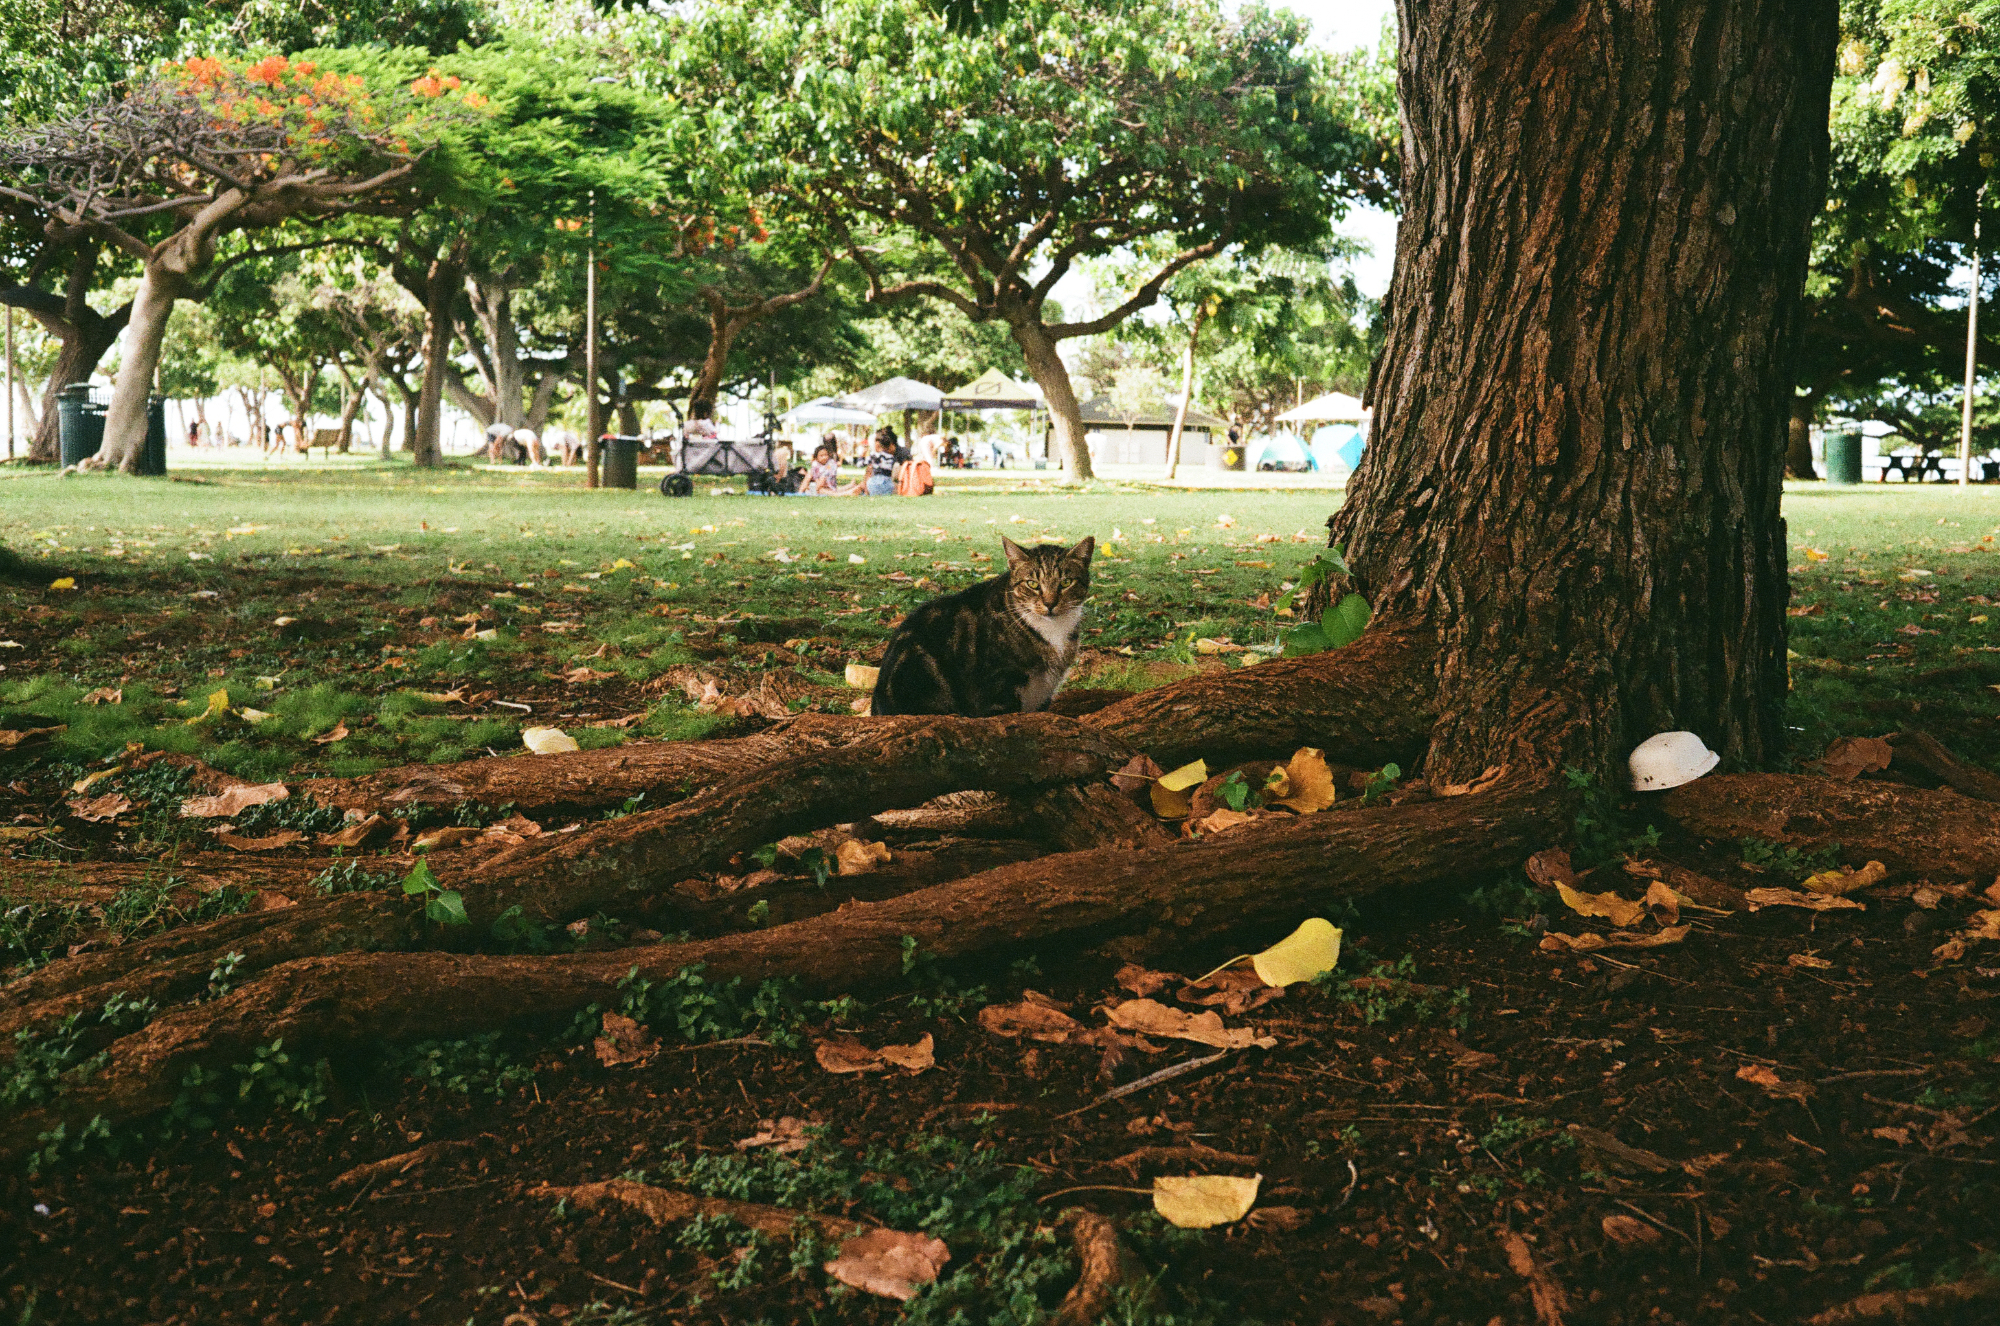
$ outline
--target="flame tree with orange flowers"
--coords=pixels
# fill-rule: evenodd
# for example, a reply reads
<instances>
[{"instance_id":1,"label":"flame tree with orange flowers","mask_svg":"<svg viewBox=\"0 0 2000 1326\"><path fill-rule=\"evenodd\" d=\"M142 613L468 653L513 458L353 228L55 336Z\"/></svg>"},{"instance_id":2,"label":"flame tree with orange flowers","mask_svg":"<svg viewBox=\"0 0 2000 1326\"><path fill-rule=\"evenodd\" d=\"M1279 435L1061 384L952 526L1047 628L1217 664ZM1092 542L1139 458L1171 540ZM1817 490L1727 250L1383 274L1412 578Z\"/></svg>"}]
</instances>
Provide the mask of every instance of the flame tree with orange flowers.
<instances>
[{"instance_id":1,"label":"flame tree with orange flowers","mask_svg":"<svg viewBox=\"0 0 2000 1326\"><path fill-rule=\"evenodd\" d=\"M165 65L121 100L107 101L0 141L0 194L39 207L51 237L89 235L138 259L144 272L132 308L101 451L93 463L132 471L144 442L147 398L174 302L205 297L222 239L236 232L266 229L292 218L399 212L414 207L418 169L445 126L480 114L483 98L454 80L408 67L411 53L326 52L316 59L273 56L254 61L199 57Z\"/></svg>"}]
</instances>

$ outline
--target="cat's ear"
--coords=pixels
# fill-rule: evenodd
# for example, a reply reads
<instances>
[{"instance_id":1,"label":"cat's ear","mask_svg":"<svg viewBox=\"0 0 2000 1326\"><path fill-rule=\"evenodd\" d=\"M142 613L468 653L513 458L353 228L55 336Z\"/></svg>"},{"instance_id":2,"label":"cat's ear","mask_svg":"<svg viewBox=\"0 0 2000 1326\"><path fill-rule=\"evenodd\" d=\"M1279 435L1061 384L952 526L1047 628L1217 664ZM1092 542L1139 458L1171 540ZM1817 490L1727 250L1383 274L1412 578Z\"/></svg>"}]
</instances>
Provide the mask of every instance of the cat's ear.
<instances>
[{"instance_id":1,"label":"cat's ear","mask_svg":"<svg viewBox=\"0 0 2000 1326\"><path fill-rule=\"evenodd\" d=\"M1094 555L1094 536L1087 536L1064 554L1064 559L1070 562L1088 564Z\"/></svg>"},{"instance_id":2,"label":"cat's ear","mask_svg":"<svg viewBox=\"0 0 2000 1326\"><path fill-rule=\"evenodd\" d=\"M1029 560L1027 552L1019 545L1006 536L1002 536L1001 540L1005 554L1011 566L1021 564Z\"/></svg>"}]
</instances>

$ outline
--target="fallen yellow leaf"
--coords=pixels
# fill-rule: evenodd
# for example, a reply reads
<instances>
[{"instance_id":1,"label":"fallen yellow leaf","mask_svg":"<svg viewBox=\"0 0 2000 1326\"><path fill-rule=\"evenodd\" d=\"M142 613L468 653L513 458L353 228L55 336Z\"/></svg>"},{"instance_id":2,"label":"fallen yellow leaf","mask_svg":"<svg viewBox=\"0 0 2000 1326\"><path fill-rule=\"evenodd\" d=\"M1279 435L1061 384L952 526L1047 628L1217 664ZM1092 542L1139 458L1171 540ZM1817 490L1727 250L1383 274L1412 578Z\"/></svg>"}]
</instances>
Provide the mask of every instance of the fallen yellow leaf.
<instances>
[{"instance_id":1,"label":"fallen yellow leaf","mask_svg":"<svg viewBox=\"0 0 2000 1326\"><path fill-rule=\"evenodd\" d=\"M1252 968L1267 985L1282 986L1311 979L1336 967L1344 933L1325 918L1308 918L1287 938L1251 958Z\"/></svg>"},{"instance_id":2,"label":"fallen yellow leaf","mask_svg":"<svg viewBox=\"0 0 2000 1326\"><path fill-rule=\"evenodd\" d=\"M1156 814L1163 819L1185 819L1192 813L1192 795L1190 791L1168 789L1157 779L1150 786L1149 792L1151 803Z\"/></svg>"},{"instance_id":3,"label":"fallen yellow leaf","mask_svg":"<svg viewBox=\"0 0 2000 1326\"><path fill-rule=\"evenodd\" d=\"M1156 1211L1171 1224L1181 1228L1206 1229L1242 1219L1254 1205L1261 1182L1261 1174L1248 1178L1229 1176L1159 1176L1155 1178L1152 1194Z\"/></svg>"},{"instance_id":4,"label":"fallen yellow leaf","mask_svg":"<svg viewBox=\"0 0 2000 1326\"><path fill-rule=\"evenodd\" d=\"M229 701L226 689L219 689L208 696L206 709L200 714L186 721L186 725L195 725L207 722L227 713L229 708Z\"/></svg>"},{"instance_id":5,"label":"fallen yellow leaf","mask_svg":"<svg viewBox=\"0 0 2000 1326\"><path fill-rule=\"evenodd\" d=\"M1888 873L1884 863L1871 860L1855 871L1835 869L1817 873L1804 880L1801 887L1807 892L1825 895L1842 896L1880 882Z\"/></svg>"},{"instance_id":6,"label":"fallen yellow leaf","mask_svg":"<svg viewBox=\"0 0 2000 1326\"><path fill-rule=\"evenodd\" d=\"M1644 916L1647 911L1643 903L1625 899L1614 893L1586 894L1558 880L1557 890L1563 902L1580 915L1606 919L1619 928L1628 927Z\"/></svg>"},{"instance_id":7,"label":"fallen yellow leaf","mask_svg":"<svg viewBox=\"0 0 2000 1326\"><path fill-rule=\"evenodd\" d=\"M848 686L856 689L871 690L875 687L879 674L879 668L854 662L848 662L845 669L845 681Z\"/></svg>"},{"instance_id":8,"label":"fallen yellow leaf","mask_svg":"<svg viewBox=\"0 0 2000 1326\"><path fill-rule=\"evenodd\" d=\"M1199 786L1209 778L1204 760L1198 759L1160 776L1157 781L1158 785L1170 791L1187 791Z\"/></svg>"},{"instance_id":9,"label":"fallen yellow leaf","mask_svg":"<svg viewBox=\"0 0 2000 1326\"><path fill-rule=\"evenodd\" d=\"M62 577L51 582L50 589L60 591L74 590L76 586L74 577Z\"/></svg>"},{"instance_id":10,"label":"fallen yellow leaf","mask_svg":"<svg viewBox=\"0 0 2000 1326\"><path fill-rule=\"evenodd\" d=\"M522 734L523 745L533 753L544 754L574 752L580 749L576 741L560 729L536 727L525 729Z\"/></svg>"},{"instance_id":11,"label":"fallen yellow leaf","mask_svg":"<svg viewBox=\"0 0 2000 1326\"><path fill-rule=\"evenodd\" d=\"M1321 750L1314 748L1300 748L1284 768L1286 793L1273 804L1285 806L1299 813L1316 813L1335 804L1337 794L1332 776Z\"/></svg>"}]
</instances>

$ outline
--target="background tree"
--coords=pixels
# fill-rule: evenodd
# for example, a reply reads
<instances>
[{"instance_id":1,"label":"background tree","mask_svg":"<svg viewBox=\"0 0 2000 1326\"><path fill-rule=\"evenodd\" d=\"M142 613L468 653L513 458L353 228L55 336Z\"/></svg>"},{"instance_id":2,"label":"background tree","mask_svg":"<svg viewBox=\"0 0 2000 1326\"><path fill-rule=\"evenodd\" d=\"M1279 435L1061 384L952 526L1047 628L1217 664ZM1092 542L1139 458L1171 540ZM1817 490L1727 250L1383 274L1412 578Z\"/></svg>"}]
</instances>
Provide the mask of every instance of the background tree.
<instances>
[{"instance_id":1,"label":"background tree","mask_svg":"<svg viewBox=\"0 0 2000 1326\"><path fill-rule=\"evenodd\" d=\"M394 205L391 189L410 178L439 119L480 99L426 76L403 88L388 83L407 61L334 55L325 59L358 67L369 75L274 56L251 64L196 57L170 68L121 101L107 102L0 143L0 162L15 178L0 194L44 208L59 231L92 235L140 260L144 272L132 310L120 372L106 423L102 463L129 469L136 464L145 431L145 406L167 321L176 300L197 296L223 236L302 215L327 216Z\"/></svg>"},{"instance_id":2,"label":"background tree","mask_svg":"<svg viewBox=\"0 0 2000 1326\"><path fill-rule=\"evenodd\" d=\"M51 337L59 348L47 374L28 453L30 461L53 464L58 457L56 398L64 387L87 380L127 326L132 308L132 300L99 300L111 304L110 312L101 312L89 299L109 283L110 273L130 264L90 235L62 227L39 236L25 233L25 225L15 225L16 249L28 251L12 283L0 284L0 303L23 311Z\"/></svg>"},{"instance_id":3,"label":"background tree","mask_svg":"<svg viewBox=\"0 0 2000 1326\"><path fill-rule=\"evenodd\" d=\"M678 96L706 110L708 138L745 153L745 177L813 212L864 264L874 298L931 296L975 320L1004 322L1045 394L1070 473L1090 477L1078 405L1056 345L1065 339L1102 333L1153 302L1172 273L1235 242L1310 241L1348 198L1385 193L1380 146L1351 125L1328 65L1307 51L1303 20L1250 5L1227 16L1218 4L1141 0L1109 8L1067 0L1018 0L975 30L956 29L922 0L785 0L755 7L710 6L668 26L661 35L663 77ZM1078 261L1151 240L1171 241L1173 252L1117 306L1087 322L1048 322L1045 305L1054 287ZM950 277L898 279L870 258L877 231L935 257Z\"/></svg>"}]
</instances>

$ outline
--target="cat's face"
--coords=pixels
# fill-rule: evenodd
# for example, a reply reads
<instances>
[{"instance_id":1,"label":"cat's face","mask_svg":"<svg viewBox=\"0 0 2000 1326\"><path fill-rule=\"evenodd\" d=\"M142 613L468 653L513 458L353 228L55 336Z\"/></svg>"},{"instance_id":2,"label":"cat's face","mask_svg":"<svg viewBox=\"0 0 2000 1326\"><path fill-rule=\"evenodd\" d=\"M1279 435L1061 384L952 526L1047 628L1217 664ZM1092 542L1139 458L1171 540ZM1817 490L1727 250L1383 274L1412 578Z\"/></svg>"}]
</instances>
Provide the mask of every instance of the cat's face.
<instances>
[{"instance_id":1,"label":"cat's face","mask_svg":"<svg viewBox=\"0 0 2000 1326\"><path fill-rule=\"evenodd\" d=\"M1023 548L1004 536L1002 541L1009 565L1009 597L1016 610L1026 616L1060 616L1082 605L1089 593L1091 559L1094 553L1094 537L1087 537L1069 550L1054 544Z\"/></svg>"}]
</instances>

